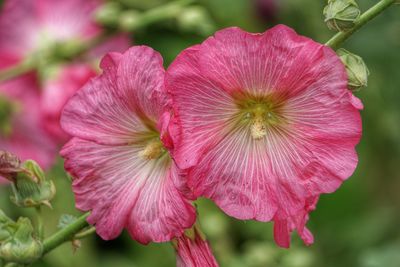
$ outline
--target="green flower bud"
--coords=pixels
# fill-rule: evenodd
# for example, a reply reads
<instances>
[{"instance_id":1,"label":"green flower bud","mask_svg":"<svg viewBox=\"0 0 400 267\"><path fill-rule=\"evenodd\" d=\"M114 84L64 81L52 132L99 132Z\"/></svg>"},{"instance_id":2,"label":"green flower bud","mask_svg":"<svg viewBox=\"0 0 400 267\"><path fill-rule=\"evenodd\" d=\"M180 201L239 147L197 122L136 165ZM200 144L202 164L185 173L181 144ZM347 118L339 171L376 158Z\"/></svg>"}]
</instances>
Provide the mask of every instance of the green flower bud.
<instances>
[{"instance_id":1,"label":"green flower bud","mask_svg":"<svg viewBox=\"0 0 400 267\"><path fill-rule=\"evenodd\" d=\"M328 0L328 4L323 11L325 17L325 21L329 29L339 31L345 31L350 29L354 27L354 23L360 16L361 12L355 0Z\"/></svg>"},{"instance_id":2,"label":"green flower bud","mask_svg":"<svg viewBox=\"0 0 400 267\"><path fill-rule=\"evenodd\" d=\"M109 2L104 4L99 8L97 10L95 16L96 21L101 24L107 26L116 26L119 17L122 9L119 3L113 2Z\"/></svg>"},{"instance_id":3,"label":"green flower bud","mask_svg":"<svg viewBox=\"0 0 400 267\"><path fill-rule=\"evenodd\" d=\"M0 244L5 240L9 238L13 233L13 227L12 227L14 223L10 218L6 216L2 210L0 210Z\"/></svg>"},{"instance_id":4,"label":"green flower bud","mask_svg":"<svg viewBox=\"0 0 400 267\"><path fill-rule=\"evenodd\" d=\"M42 255L43 251L43 247L42 243L33 236L34 231L31 223L29 219L25 218L20 218L14 226L15 227L15 231L13 235L0 244L0 257L7 262L11 262L24 264L28 264L33 262L39 259Z\"/></svg>"},{"instance_id":5,"label":"green flower bud","mask_svg":"<svg viewBox=\"0 0 400 267\"><path fill-rule=\"evenodd\" d=\"M21 162L17 156L6 151L0 151L0 176L1 176L10 180L11 182L15 178L18 172L22 171L21 164Z\"/></svg>"},{"instance_id":6,"label":"green flower bud","mask_svg":"<svg viewBox=\"0 0 400 267\"><path fill-rule=\"evenodd\" d=\"M365 63L361 57L351 53L344 49L338 49L337 53L345 66L348 76L348 83L349 89L353 90L357 90L363 87L367 86L369 71Z\"/></svg>"},{"instance_id":7,"label":"green flower bud","mask_svg":"<svg viewBox=\"0 0 400 267\"><path fill-rule=\"evenodd\" d=\"M120 14L118 22L119 26L122 31L132 31L136 29L140 24L141 23L140 19L141 15L139 11L133 10L127 10L129 11L125 11Z\"/></svg>"},{"instance_id":8,"label":"green flower bud","mask_svg":"<svg viewBox=\"0 0 400 267\"><path fill-rule=\"evenodd\" d=\"M178 25L183 31L190 32L194 32L201 35L207 36L213 33L216 29L212 19L210 15L207 10L203 7L199 6L191 6L186 8L181 12L177 18Z\"/></svg>"},{"instance_id":9,"label":"green flower bud","mask_svg":"<svg viewBox=\"0 0 400 267\"><path fill-rule=\"evenodd\" d=\"M23 207L35 207L39 206L43 204L51 207L50 201L55 197L56 190L53 182L45 177L44 173L38 164L32 160L28 160L21 165L23 171L19 172L14 180L14 183L12 184L13 196L11 196L11 200L17 205Z\"/></svg>"}]
</instances>

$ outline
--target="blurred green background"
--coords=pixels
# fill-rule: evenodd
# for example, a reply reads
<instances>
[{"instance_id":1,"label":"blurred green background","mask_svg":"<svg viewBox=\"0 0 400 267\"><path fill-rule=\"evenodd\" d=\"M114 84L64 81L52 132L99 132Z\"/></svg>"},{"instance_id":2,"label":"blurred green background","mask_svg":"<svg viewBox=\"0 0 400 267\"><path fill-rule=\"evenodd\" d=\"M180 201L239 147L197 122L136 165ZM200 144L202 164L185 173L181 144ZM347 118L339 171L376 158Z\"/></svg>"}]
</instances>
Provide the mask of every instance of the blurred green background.
<instances>
[{"instance_id":1,"label":"blurred green background","mask_svg":"<svg viewBox=\"0 0 400 267\"><path fill-rule=\"evenodd\" d=\"M233 219L226 216L208 200L197 201L202 226L212 245L218 260L223 267L335 267L342 266L365 267L400 267L400 261L400 70L400 6L394 6L354 35L343 47L363 57L371 72L369 86L355 94L364 101L365 108L362 112L363 124L363 138L358 147L360 163L354 175L334 194L322 196L316 210L311 215L309 227L315 236L315 244L310 247L305 247L295 234L292 247L287 250L279 248L273 242L271 223L246 222ZM238 26L250 32L261 32L275 24L282 23L294 28L298 33L308 36L321 43L327 41L334 33L329 31L323 21L322 10L326 1L306 0L276 0L277 10L260 12L260 7L251 0L198 0L197 5L205 7L210 16L208 23L190 23L191 18L181 25L176 20L159 23L134 33L134 44L147 44L162 53L166 67L181 50L205 39L208 32L229 26ZM39 267L95 267L175 266L175 254L170 244L139 245L125 234L116 240L106 242L94 236L82 241L82 247L74 253L71 244L66 244L55 250L34 266ZM54 210L45 209L46 234L55 231L59 217L64 213L77 214L69 181L64 173L61 160L49 175L56 181L58 193L54 202ZM0 208L14 218L23 215L29 215L31 211L17 209L9 201L8 188L2 187L0 191ZM157 0L119 0L124 6L144 10L155 7L169 1ZM360 4L362 11L377 2L373 0L361 0ZM259 14L264 12L264 18Z\"/></svg>"}]
</instances>

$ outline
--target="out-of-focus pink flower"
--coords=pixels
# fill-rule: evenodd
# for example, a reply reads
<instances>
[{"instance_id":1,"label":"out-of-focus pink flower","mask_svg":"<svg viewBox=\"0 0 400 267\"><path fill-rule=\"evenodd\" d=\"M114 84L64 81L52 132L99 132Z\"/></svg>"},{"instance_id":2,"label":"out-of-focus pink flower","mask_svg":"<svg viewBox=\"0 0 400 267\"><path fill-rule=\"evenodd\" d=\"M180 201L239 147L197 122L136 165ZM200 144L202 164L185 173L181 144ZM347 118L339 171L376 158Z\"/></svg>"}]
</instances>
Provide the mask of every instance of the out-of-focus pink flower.
<instances>
[{"instance_id":1,"label":"out-of-focus pink flower","mask_svg":"<svg viewBox=\"0 0 400 267\"><path fill-rule=\"evenodd\" d=\"M41 100L41 108L43 120L43 124L46 130L56 139L58 143L64 144L68 140L69 136L62 129L59 122L60 120L62 109L69 99L78 90L91 78L96 76L97 71L92 64L79 62L69 64L62 65L53 77L45 77L47 78L43 83L43 90ZM123 52L130 47L130 40L126 34L120 34L91 49L87 56L87 61L96 61L107 53L110 52Z\"/></svg>"},{"instance_id":2,"label":"out-of-focus pink flower","mask_svg":"<svg viewBox=\"0 0 400 267\"><path fill-rule=\"evenodd\" d=\"M81 64L77 63L77 64L62 66L57 74L55 74L56 77L50 79L45 82L43 89L40 106L43 119L43 127L60 143L65 143L70 137L61 129L60 122L61 113L64 106L67 102L75 93L79 89L91 78L97 74L91 65L82 63Z\"/></svg>"},{"instance_id":3,"label":"out-of-focus pink flower","mask_svg":"<svg viewBox=\"0 0 400 267\"><path fill-rule=\"evenodd\" d=\"M280 246L289 247L290 231L296 229L307 244L312 243L312 235L305 227L309 212L313 209L320 194L333 192L353 173L358 161L355 147L361 137L361 121L359 110L363 105L347 88L347 76L344 66L333 50L310 39L298 35L290 28L280 25L260 34L251 34L236 28L230 28L220 31L200 45L187 49L173 63L167 72L167 88L172 95L175 120L172 124L174 148L172 155L180 168L189 170L188 182L195 195L211 198L228 214L239 219L252 219L276 222L275 238Z\"/></svg>"},{"instance_id":4,"label":"out-of-focus pink flower","mask_svg":"<svg viewBox=\"0 0 400 267\"><path fill-rule=\"evenodd\" d=\"M54 160L56 155L56 147L54 143L51 139L41 127L39 110L40 100L40 91L34 74L30 73L15 79L0 84L0 102L2 115L0 119L0 149L14 153L22 160L32 159L38 162L44 168L50 167Z\"/></svg>"},{"instance_id":5,"label":"out-of-focus pink flower","mask_svg":"<svg viewBox=\"0 0 400 267\"><path fill-rule=\"evenodd\" d=\"M61 120L62 128L74 138L65 145L61 153L65 160L65 167L74 177L73 188L78 209L92 211L88 221L96 226L97 233L104 239L111 239L117 237L125 227L133 238L144 245L151 241L158 242L167 241L182 234L185 229L191 227L195 220L195 209L181 194L175 186L175 181L180 179L180 173L167 152L169 138L166 124L169 120L169 113L163 110L168 101L164 85L164 72L161 56L148 47L140 46L131 48L123 54L111 53L104 57L101 63L103 74L93 79L74 95L64 108Z\"/></svg>"},{"instance_id":6,"label":"out-of-focus pink flower","mask_svg":"<svg viewBox=\"0 0 400 267\"><path fill-rule=\"evenodd\" d=\"M216 260L213 255L210 247L205 237L195 225L192 229L186 230L184 234L173 241L173 245L177 253L177 267L217 267L219 266Z\"/></svg>"},{"instance_id":7,"label":"out-of-focus pink flower","mask_svg":"<svg viewBox=\"0 0 400 267\"><path fill-rule=\"evenodd\" d=\"M28 56L40 50L45 51L51 46L57 43L68 41L88 39L100 33L102 29L93 22L93 14L100 1L96 0L18 0L20 1L6 0L0 15L0 61L6 59L12 65L19 62Z\"/></svg>"}]
</instances>

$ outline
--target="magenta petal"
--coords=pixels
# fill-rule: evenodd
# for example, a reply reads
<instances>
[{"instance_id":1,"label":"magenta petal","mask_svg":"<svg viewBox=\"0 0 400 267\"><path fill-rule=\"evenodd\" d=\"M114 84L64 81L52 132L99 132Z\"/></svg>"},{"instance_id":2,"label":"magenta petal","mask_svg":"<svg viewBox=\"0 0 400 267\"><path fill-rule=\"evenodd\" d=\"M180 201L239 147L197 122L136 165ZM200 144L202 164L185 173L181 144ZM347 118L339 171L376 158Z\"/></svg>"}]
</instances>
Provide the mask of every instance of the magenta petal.
<instances>
[{"instance_id":1,"label":"magenta petal","mask_svg":"<svg viewBox=\"0 0 400 267\"><path fill-rule=\"evenodd\" d=\"M184 234L173 241L177 254L177 267L217 267L219 266L216 260L208 243L201 234L197 232L197 228L193 230L193 236L188 236Z\"/></svg>"},{"instance_id":2,"label":"magenta petal","mask_svg":"<svg viewBox=\"0 0 400 267\"><path fill-rule=\"evenodd\" d=\"M1 10L0 17L0 68L8 66L2 66L5 59L8 59L10 65L17 63L20 60L37 46L38 37L36 33L39 26L34 7L34 1L30 0L19 0L21 1L5 0Z\"/></svg>"},{"instance_id":3,"label":"magenta petal","mask_svg":"<svg viewBox=\"0 0 400 267\"><path fill-rule=\"evenodd\" d=\"M211 81L203 77L198 64L198 53L199 45L183 51L171 65L167 72L166 81L169 91L173 97L174 105L173 104L175 117L170 125L170 131L174 133L172 137L175 141L175 148L172 152L177 163L182 168L188 168L198 163L199 158L208 148L213 146L218 143L223 136L223 129L230 117L236 112L236 108L235 104L231 102L231 97L225 92L219 89L217 85Z\"/></svg>"},{"instance_id":4,"label":"magenta petal","mask_svg":"<svg viewBox=\"0 0 400 267\"><path fill-rule=\"evenodd\" d=\"M133 239L145 244L151 241L160 242L167 241L181 234L185 228L191 227L195 220L195 211L193 206L179 194L173 183L173 176L177 175L177 171L172 162L167 163L147 161L142 159L138 156L143 147L133 145L129 146L109 146L97 144L92 142L74 138L64 147L61 153L66 160L65 165L66 169L76 178L73 184L77 208L85 211L89 210L93 211L87 221L96 225L97 233L106 240L115 238L120 234L123 228L127 228Z\"/></svg>"},{"instance_id":5,"label":"magenta petal","mask_svg":"<svg viewBox=\"0 0 400 267\"><path fill-rule=\"evenodd\" d=\"M163 86L163 75L164 71L160 55L149 48L143 47L133 47L123 54L111 53L104 57L101 64L104 72L101 76L88 82L65 106L61 120L61 124L64 130L71 135L105 144L117 144L130 143L131 139L142 135L147 129L149 119L155 121L161 114L164 103L162 98L157 97L158 93L165 94Z\"/></svg>"},{"instance_id":6,"label":"magenta petal","mask_svg":"<svg viewBox=\"0 0 400 267\"><path fill-rule=\"evenodd\" d=\"M70 40L76 38L89 38L99 34L101 30L99 26L94 23L94 14L97 7L101 4L101 0L35 0L35 6L37 10L37 16L40 22L42 30L46 31L53 39L57 41Z\"/></svg>"}]
</instances>

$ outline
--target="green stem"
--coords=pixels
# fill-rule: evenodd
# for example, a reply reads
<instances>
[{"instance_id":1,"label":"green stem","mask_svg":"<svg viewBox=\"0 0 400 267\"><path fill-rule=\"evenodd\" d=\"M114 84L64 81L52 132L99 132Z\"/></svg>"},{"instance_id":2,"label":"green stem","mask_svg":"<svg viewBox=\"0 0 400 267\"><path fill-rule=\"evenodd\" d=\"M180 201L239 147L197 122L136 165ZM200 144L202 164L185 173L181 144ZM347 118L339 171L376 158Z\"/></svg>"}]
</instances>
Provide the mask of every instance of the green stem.
<instances>
[{"instance_id":1,"label":"green stem","mask_svg":"<svg viewBox=\"0 0 400 267\"><path fill-rule=\"evenodd\" d=\"M181 12L183 7L191 4L195 2L195 0L179 0L164 5L159 7L154 8L139 15L138 19L137 19L136 23L129 28L130 31L136 31L147 26L160 21L173 18L177 16Z\"/></svg>"},{"instance_id":2,"label":"green stem","mask_svg":"<svg viewBox=\"0 0 400 267\"><path fill-rule=\"evenodd\" d=\"M75 221L46 239L43 244L44 248L43 251L43 255L58 247L60 245L67 241L69 241L73 239L73 237L83 229L88 226L88 224L86 220L90 213L86 213L81 216Z\"/></svg>"},{"instance_id":3,"label":"green stem","mask_svg":"<svg viewBox=\"0 0 400 267\"><path fill-rule=\"evenodd\" d=\"M37 232L40 239L43 240L44 238L44 226L42 217L41 208L39 205L38 207L36 207L37 228Z\"/></svg>"},{"instance_id":4,"label":"green stem","mask_svg":"<svg viewBox=\"0 0 400 267\"><path fill-rule=\"evenodd\" d=\"M34 70L35 66L35 62L32 60L28 60L30 61L24 61L18 64L1 71L0 72L0 82L8 80L26 73L30 71Z\"/></svg>"},{"instance_id":5,"label":"green stem","mask_svg":"<svg viewBox=\"0 0 400 267\"><path fill-rule=\"evenodd\" d=\"M345 41L354 33L358 30L368 22L374 18L390 6L395 3L396 0L382 0L361 15L359 19L355 22L355 24L353 28L347 31L340 32L335 35L327 42L326 41L326 45L336 50Z\"/></svg>"}]
</instances>

